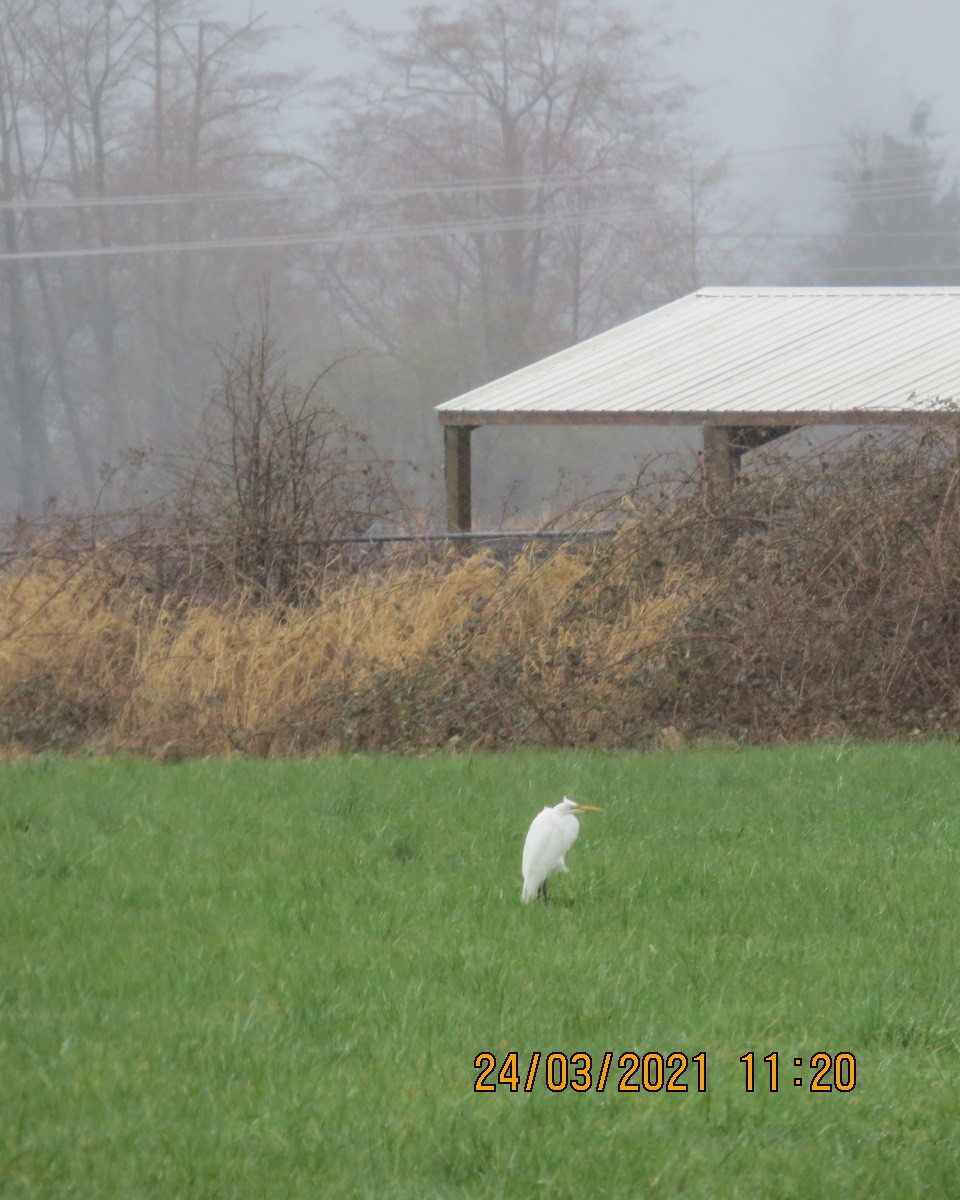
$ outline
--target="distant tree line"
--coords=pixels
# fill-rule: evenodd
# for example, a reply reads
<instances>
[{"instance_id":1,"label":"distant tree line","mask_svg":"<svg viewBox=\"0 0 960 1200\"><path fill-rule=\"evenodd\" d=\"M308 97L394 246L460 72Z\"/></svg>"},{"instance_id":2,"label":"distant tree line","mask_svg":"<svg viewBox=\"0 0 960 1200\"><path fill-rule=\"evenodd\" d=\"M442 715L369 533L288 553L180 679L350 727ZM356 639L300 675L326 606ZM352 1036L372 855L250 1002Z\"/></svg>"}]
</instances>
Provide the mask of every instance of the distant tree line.
<instances>
[{"instance_id":1,"label":"distant tree line","mask_svg":"<svg viewBox=\"0 0 960 1200\"><path fill-rule=\"evenodd\" d=\"M325 84L259 67L267 33L258 24L212 20L202 0L105 0L0 0L0 512L35 516L48 508L119 503L116 466L131 447L172 453L193 445L225 349L256 315L266 277L272 299L272 337L296 347L290 369L314 379L336 360L316 400L371 433L379 456L427 468L439 458L434 404L708 283L769 282L771 216L731 198L726 160L697 137L693 89L669 67L673 34L659 19L632 17L607 0L482 0L416 7L399 33L368 30L344 18L339 28L363 65ZM839 224L798 263L798 276L824 283L951 283L960 268L960 202L924 110L918 108L906 136L853 132L837 170ZM492 466L507 482L527 473L531 445L517 436ZM296 135L287 101L314 105L312 131ZM423 470L410 476L422 502L431 492Z\"/></svg>"}]
</instances>

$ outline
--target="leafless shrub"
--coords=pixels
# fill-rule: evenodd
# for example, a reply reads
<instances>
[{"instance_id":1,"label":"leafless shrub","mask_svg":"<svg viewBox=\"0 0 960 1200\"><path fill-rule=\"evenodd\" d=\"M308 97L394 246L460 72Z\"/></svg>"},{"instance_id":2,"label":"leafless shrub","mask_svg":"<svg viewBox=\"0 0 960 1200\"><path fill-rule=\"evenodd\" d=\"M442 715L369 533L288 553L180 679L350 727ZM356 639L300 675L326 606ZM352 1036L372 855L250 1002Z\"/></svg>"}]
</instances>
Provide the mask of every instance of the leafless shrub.
<instances>
[{"instance_id":1,"label":"leafless shrub","mask_svg":"<svg viewBox=\"0 0 960 1200\"><path fill-rule=\"evenodd\" d=\"M241 588L260 598L304 599L312 590L317 574L331 564L339 539L364 532L375 520L396 512L400 505L386 470L365 452L366 439L319 399L325 370L306 388L290 381L264 308L261 327L239 339L222 361L221 379L205 413L194 451L175 464L180 481L169 502L171 517L166 530L175 544L191 552L186 590L201 588L223 594Z\"/></svg>"}]
</instances>

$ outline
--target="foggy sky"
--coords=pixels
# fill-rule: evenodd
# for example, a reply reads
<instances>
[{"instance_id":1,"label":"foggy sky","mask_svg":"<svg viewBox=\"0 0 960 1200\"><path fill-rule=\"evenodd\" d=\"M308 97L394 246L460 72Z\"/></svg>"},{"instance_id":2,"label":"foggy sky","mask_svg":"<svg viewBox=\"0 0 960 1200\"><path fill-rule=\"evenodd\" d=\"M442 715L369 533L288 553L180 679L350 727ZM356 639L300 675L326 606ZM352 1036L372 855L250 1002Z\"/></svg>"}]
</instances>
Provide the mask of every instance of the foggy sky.
<instances>
[{"instance_id":1,"label":"foggy sky","mask_svg":"<svg viewBox=\"0 0 960 1200\"><path fill-rule=\"evenodd\" d=\"M960 143L960 73L957 69L957 49L960 44L960 5L951 0L770 0L681 0L636 4L626 0L620 7L639 17L659 16L667 26L690 33L670 50L669 64L701 92L699 128L731 156L735 182L745 195L772 203L788 232L797 227L805 234L823 216L828 199L827 175L831 153L843 130L865 123L902 135L914 106L922 100L934 103L933 131L944 135L938 145L951 151L948 174L955 173ZM340 73L349 63L324 17L332 6L297 0L264 0L256 7L271 25L288 27L270 53L279 65L308 65L322 75ZM402 28L409 5L391 0L353 0L346 6L357 21L386 29ZM221 0L221 12L239 21L249 10L244 0Z\"/></svg>"}]
</instances>

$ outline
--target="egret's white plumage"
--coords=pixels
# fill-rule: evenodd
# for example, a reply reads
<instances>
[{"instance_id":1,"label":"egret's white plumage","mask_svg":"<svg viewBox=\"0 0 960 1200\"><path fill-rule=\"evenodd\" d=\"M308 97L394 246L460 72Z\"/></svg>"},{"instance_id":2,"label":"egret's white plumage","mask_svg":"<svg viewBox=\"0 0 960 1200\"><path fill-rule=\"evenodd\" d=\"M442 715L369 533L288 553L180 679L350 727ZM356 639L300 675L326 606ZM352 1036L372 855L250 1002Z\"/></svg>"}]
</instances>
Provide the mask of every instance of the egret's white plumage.
<instances>
[{"instance_id":1,"label":"egret's white plumage","mask_svg":"<svg viewBox=\"0 0 960 1200\"><path fill-rule=\"evenodd\" d=\"M574 814L581 811L602 812L600 808L579 804L565 796L561 803L552 807L545 807L534 819L528 831L524 845L522 860L523 888L521 900L527 904L539 894L546 898L548 877L557 871L568 872L564 858L579 834L579 822Z\"/></svg>"}]
</instances>

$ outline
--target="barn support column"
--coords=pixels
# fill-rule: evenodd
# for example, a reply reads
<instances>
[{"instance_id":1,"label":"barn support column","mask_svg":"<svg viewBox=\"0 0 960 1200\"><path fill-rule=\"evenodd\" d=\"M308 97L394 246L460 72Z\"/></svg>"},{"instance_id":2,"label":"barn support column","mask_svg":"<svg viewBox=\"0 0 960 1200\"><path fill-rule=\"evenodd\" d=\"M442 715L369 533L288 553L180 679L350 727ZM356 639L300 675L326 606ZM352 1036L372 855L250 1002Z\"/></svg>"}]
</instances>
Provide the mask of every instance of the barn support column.
<instances>
[{"instance_id":1,"label":"barn support column","mask_svg":"<svg viewBox=\"0 0 960 1200\"><path fill-rule=\"evenodd\" d=\"M737 444L736 431L734 427L703 425L703 474L705 488L708 496L717 494L732 488L738 474L741 454Z\"/></svg>"},{"instance_id":2,"label":"barn support column","mask_svg":"<svg viewBox=\"0 0 960 1200\"><path fill-rule=\"evenodd\" d=\"M703 430L703 465L704 481L707 493L715 495L733 486L739 474L743 455L781 438L794 431L799 426L716 426L704 425Z\"/></svg>"},{"instance_id":3,"label":"barn support column","mask_svg":"<svg viewBox=\"0 0 960 1200\"><path fill-rule=\"evenodd\" d=\"M472 523L471 502L471 447L470 436L474 426L444 425L444 463L447 517L447 527L450 532L470 532Z\"/></svg>"}]
</instances>

